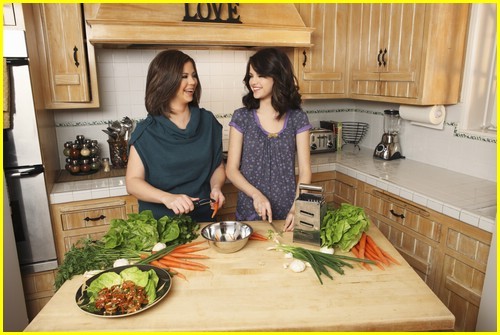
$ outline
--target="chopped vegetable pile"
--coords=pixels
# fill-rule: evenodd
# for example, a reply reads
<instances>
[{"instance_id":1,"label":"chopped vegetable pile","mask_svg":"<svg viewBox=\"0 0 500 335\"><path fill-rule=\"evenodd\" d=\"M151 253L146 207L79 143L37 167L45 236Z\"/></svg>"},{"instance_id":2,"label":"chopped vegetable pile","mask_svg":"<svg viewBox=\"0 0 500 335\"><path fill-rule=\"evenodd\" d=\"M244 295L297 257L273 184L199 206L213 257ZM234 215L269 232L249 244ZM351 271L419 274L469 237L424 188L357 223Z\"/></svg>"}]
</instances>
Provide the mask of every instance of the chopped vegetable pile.
<instances>
[{"instance_id":1,"label":"chopped vegetable pile","mask_svg":"<svg viewBox=\"0 0 500 335\"><path fill-rule=\"evenodd\" d=\"M347 204L342 204L337 210L328 210L323 219L320 232L322 247L338 247L344 251L348 251L359 242L363 232L368 230L369 225L369 221L363 209L363 208Z\"/></svg>"},{"instance_id":2,"label":"chopped vegetable pile","mask_svg":"<svg viewBox=\"0 0 500 335\"><path fill-rule=\"evenodd\" d=\"M142 271L137 267L134 266L123 270L118 274L114 272L107 272L94 279L85 292L89 298L89 303L81 307L92 312L99 311L103 311L104 315L125 314L135 312L144 306L156 299L156 289L159 279L154 270Z\"/></svg>"}]
</instances>

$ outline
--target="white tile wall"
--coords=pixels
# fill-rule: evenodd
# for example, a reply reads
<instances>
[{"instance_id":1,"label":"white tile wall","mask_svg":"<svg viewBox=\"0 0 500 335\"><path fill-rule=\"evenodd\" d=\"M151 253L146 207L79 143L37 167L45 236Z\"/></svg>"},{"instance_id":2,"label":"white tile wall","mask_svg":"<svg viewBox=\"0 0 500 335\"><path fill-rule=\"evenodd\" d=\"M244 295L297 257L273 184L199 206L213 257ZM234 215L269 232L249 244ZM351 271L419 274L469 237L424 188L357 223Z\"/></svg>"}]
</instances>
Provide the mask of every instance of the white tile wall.
<instances>
[{"instance_id":1,"label":"white tile wall","mask_svg":"<svg viewBox=\"0 0 500 335\"><path fill-rule=\"evenodd\" d=\"M64 110L56 112L56 129L60 154L60 165L62 169L65 163L62 151L64 142L75 139L76 135L82 134L89 138L98 140L101 145L101 157L109 157L109 149L106 142L107 136L102 131L110 120L121 120L125 115L135 119L143 119L147 115L144 105L144 94L146 75L149 64L159 50L96 49L101 107L98 109ZM407 158L492 181L496 181L496 143L454 136L455 127L452 122L447 123L444 130L435 130L411 125L408 121L403 121L402 132L400 137L403 153ZM182 49L196 61L202 87L201 106L213 112L224 127L224 149L227 149L228 123L234 110L241 106L241 98L245 93L243 80L247 59L255 51L239 50L200 50ZM310 100L304 102L303 107L309 114L309 118L313 126L319 126L319 120L354 121L367 122L370 126L368 132L360 145L366 150L373 150L379 142L383 132L383 118L382 113L384 109L399 108L399 105L348 100ZM447 107L447 120L458 120L464 104Z\"/></svg>"}]
</instances>

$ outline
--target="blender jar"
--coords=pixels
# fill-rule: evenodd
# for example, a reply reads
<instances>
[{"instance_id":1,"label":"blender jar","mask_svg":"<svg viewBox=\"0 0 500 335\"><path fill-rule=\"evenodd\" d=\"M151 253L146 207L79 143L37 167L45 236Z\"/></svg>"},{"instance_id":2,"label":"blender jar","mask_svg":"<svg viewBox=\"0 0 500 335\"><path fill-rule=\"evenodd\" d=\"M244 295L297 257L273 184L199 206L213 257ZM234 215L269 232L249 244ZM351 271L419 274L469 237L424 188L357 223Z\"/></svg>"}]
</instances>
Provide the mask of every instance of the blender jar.
<instances>
[{"instance_id":1,"label":"blender jar","mask_svg":"<svg viewBox=\"0 0 500 335\"><path fill-rule=\"evenodd\" d=\"M384 132L387 134L396 135L399 133L400 129L400 118L399 111L397 110L385 110L384 113Z\"/></svg>"}]
</instances>

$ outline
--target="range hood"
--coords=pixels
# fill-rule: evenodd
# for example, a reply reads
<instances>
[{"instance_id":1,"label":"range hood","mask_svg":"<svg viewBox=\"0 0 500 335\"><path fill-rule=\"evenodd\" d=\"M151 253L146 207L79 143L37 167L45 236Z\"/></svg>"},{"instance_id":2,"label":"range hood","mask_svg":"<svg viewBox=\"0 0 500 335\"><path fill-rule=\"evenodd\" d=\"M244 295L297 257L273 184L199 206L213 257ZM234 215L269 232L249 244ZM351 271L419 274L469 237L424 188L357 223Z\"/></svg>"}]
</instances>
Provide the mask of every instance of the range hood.
<instances>
[{"instance_id":1,"label":"range hood","mask_svg":"<svg viewBox=\"0 0 500 335\"><path fill-rule=\"evenodd\" d=\"M139 4L125 3L121 4L105 3L85 3L84 8L88 41L97 46L104 46L165 45L198 46L225 46L248 47L270 46L283 47L311 47L311 38L312 28L306 27L294 4L230 4L226 3L216 4L201 3L177 4Z\"/></svg>"}]
</instances>

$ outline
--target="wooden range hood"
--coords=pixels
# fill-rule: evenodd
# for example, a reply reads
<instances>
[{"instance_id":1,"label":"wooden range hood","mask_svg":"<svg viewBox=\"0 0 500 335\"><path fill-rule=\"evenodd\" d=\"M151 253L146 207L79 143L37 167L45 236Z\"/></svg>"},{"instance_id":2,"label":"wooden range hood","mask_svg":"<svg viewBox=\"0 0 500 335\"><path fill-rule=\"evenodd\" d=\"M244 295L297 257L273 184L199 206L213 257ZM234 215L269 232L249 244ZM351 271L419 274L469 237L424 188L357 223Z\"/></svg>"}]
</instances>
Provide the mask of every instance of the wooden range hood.
<instances>
[{"instance_id":1,"label":"wooden range hood","mask_svg":"<svg viewBox=\"0 0 500 335\"><path fill-rule=\"evenodd\" d=\"M258 47L263 46L292 47L311 47L311 38L312 28L306 27L294 4L229 4L225 3L219 4L194 3L184 4L139 4L125 3L121 4L105 3L100 4L84 3L85 18L87 25L87 39L94 45L108 46L161 45L206 46ZM239 23L229 23L230 19L238 19ZM185 18L191 19L186 22Z\"/></svg>"}]
</instances>

